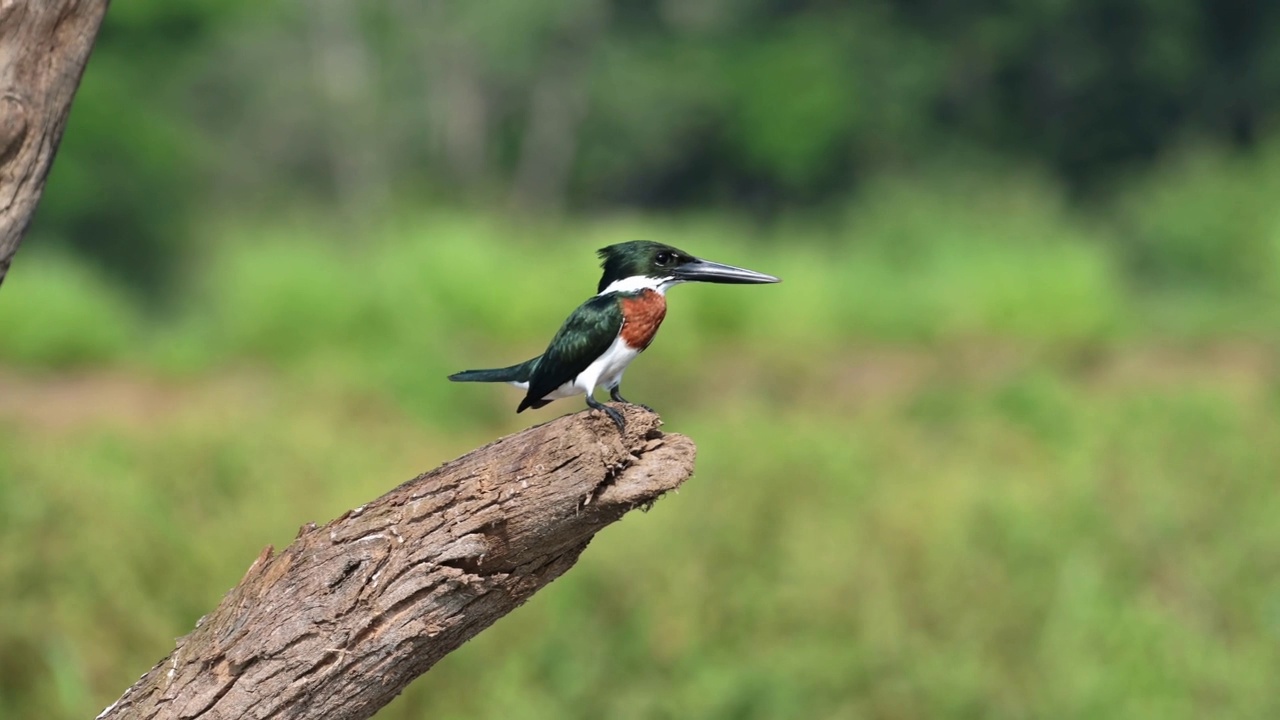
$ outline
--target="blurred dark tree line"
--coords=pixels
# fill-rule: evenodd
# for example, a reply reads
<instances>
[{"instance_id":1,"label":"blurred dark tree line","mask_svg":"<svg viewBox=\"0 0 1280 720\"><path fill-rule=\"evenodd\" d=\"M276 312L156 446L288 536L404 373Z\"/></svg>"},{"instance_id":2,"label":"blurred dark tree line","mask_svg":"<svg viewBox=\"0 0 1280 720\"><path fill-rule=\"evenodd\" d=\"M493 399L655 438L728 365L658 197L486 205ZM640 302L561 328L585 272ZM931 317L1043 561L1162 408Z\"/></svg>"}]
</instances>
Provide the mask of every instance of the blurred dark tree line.
<instances>
[{"instance_id":1,"label":"blurred dark tree line","mask_svg":"<svg viewBox=\"0 0 1280 720\"><path fill-rule=\"evenodd\" d=\"M1250 147L1268 133L1280 109L1280 4L1255 0L899 0L843 2L810 0L498 0L471 3L419 0L277 2L132 0L112 7L84 81L37 225L88 253L129 268L135 280L156 279L189 235L190 223L222 212L253 213L290 203L326 208L353 221L405 200L556 211L614 207L731 209L766 214L839 202L876 171L926 164L950 153L979 153L1047 169L1080 197L1100 190L1114 174L1144 167L1172 147L1191 141Z\"/></svg>"}]
</instances>

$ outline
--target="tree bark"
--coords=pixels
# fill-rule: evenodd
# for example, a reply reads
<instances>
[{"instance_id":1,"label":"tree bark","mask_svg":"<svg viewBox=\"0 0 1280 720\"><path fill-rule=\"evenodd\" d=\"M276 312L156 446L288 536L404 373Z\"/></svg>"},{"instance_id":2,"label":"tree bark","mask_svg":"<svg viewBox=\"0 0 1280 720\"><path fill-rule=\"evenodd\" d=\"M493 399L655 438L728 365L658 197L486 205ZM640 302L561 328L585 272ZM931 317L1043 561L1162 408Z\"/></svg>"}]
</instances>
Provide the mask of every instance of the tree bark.
<instances>
[{"instance_id":1,"label":"tree bark","mask_svg":"<svg viewBox=\"0 0 1280 720\"><path fill-rule=\"evenodd\" d=\"M636 507L645 507L692 475L695 446L686 436L661 434L659 417L637 406L619 406L627 420L625 436L603 414L586 411L508 436L425 474L319 528L309 523L281 554L266 548L214 612L200 619L192 633L178 640L176 648L100 715L99 719L368 718L402 691L411 680L570 568L596 532Z\"/></svg>"},{"instance_id":2,"label":"tree bark","mask_svg":"<svg viewBox=\"0 0 1280 720\"><path fill-rule=\"evenodd\" d=\"M69 110L109 0L0 0L0 285L3 281L42 194L47 175L64 130Z\"/></svg>"}]
</instances>

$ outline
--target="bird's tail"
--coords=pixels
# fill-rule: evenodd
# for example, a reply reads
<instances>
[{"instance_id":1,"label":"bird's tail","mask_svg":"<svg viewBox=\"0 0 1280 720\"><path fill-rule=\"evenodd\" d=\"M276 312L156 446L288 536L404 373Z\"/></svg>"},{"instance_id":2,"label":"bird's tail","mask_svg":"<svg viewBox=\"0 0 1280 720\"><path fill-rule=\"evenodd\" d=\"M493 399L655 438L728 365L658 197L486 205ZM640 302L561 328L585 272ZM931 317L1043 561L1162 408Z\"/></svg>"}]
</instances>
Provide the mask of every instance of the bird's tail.
<instances>
[{"instance_id":1,"label":"bird's tail","mask_svg":"<svg viewBox=\"0 0 1280 720\"><path fill-rule=\"evenodd\" d=\"M455 382L528 382L539 358L534 358L524 362L504 368L468 370L449 375L448 379Z\"/></svg>"}]
</instances>

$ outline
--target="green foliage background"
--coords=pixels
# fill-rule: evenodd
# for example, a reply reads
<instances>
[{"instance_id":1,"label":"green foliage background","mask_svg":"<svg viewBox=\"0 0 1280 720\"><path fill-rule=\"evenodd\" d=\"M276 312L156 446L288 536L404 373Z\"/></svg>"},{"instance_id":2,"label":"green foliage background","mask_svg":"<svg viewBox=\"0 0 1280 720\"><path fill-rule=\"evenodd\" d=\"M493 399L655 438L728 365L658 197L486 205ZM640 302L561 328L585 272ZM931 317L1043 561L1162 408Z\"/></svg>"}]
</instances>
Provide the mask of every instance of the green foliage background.
<instances>
[{"instance_id":1,"label":"green foliage background","mask_svg":"<svg viewBox=\"0 0 1280 720\"><path fill-rule=\"evenodd\" d=\"M570 400L517 418L515 390L445 383L449 371L532 356L596 282L595 247L643 237L784 277L777 287L678 287L661 336L627 376L628 392L699 443L698 475L679 493L602 534L571 573L435 668L378 717L1260 718L1280 714L1280 568L1274 560L1280 504L1280 332L1280 140L1273 137L1278 11L1265 4L1104 0L1075 3L805 2L549 2L248 4L136 0L112 6L35 226L0 295L0 718L88 717L113 700L219 600L260 552L474 446L579 407Z\"/></svg>"}]
</instances>

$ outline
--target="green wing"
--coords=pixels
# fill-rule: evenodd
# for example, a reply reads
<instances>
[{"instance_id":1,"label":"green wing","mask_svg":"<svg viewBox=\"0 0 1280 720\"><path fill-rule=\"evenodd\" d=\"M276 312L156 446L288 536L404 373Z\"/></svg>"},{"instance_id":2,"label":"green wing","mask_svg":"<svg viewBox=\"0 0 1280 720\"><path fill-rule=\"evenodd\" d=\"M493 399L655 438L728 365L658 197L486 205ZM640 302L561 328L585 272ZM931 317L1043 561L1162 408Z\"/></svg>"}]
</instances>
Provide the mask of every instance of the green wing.
<instances>
[{"instance_id":1,"label":"green wing","mask_svg":"<svg viewBox=\"0 0 1280 720\"><path fill-rule=\"evenodd\" d=\"M615 294L592 297L578 307L566 320L538 361L530 380L528 392L516 411L521 412L528 407L539 407L541 398L573 379L606 351L616 338L623 324L623 313Z\"/></svg>"}]
</instances>

